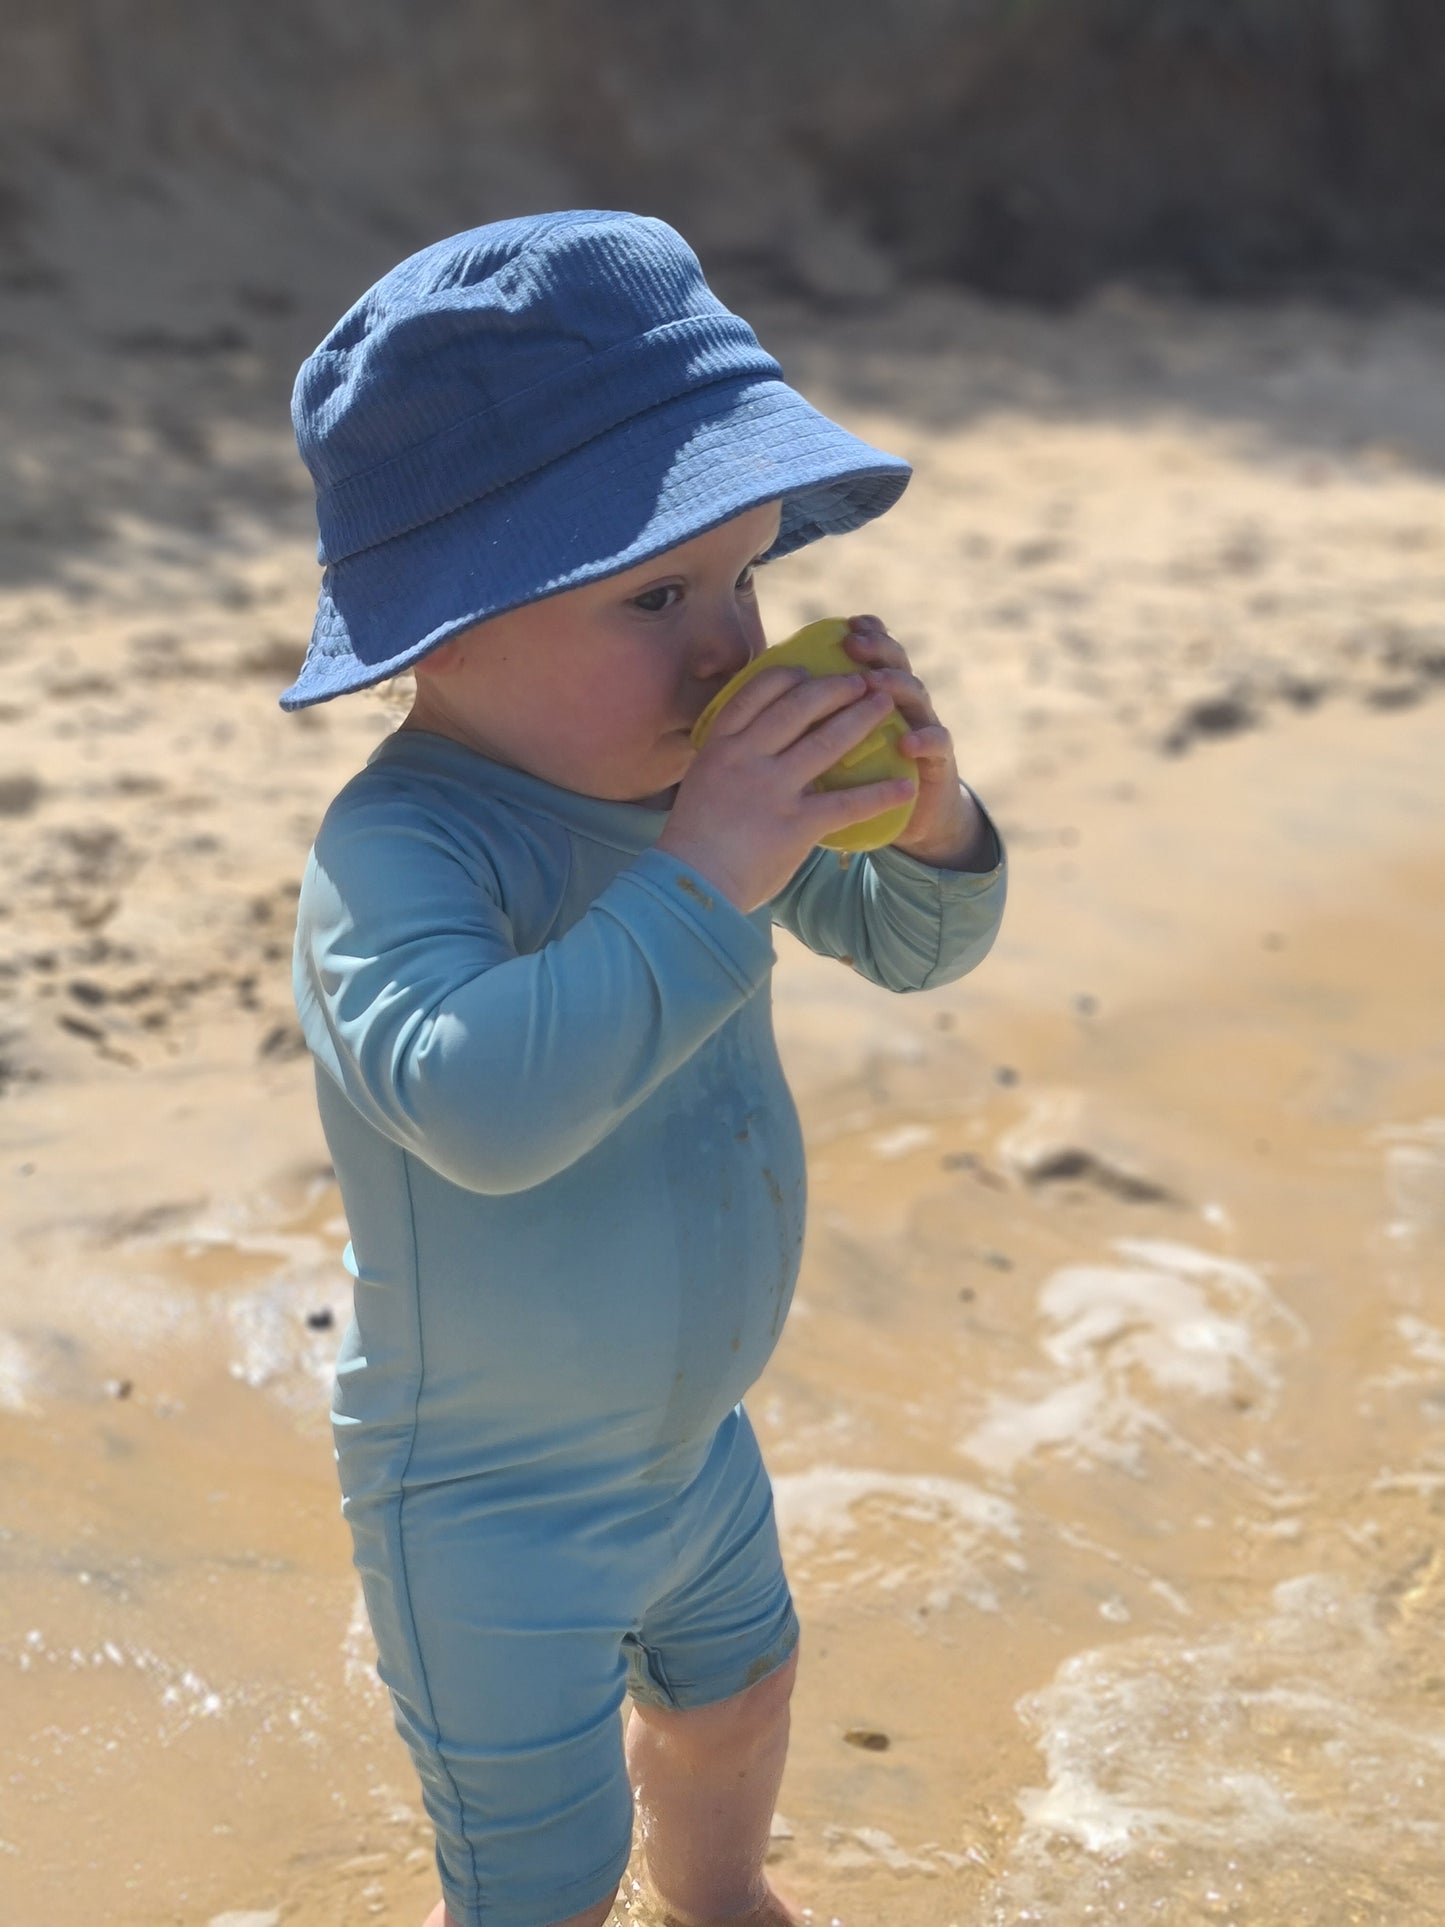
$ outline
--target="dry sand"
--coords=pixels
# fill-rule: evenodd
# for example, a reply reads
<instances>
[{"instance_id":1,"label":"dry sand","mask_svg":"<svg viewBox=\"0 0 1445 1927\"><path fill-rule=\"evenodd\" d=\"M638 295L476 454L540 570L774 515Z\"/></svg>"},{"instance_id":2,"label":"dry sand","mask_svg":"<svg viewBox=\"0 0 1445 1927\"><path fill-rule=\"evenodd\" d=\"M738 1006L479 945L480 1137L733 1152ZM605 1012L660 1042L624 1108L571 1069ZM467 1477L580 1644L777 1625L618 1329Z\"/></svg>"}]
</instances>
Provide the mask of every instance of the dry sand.
<instances>
[{"instance_id":1,"label":"dry sand","mask_svg":"<svg viewBox=\"0 0 1445 1927\"><path fill-rule=\"evenodd\" d=\"M760 312L759 327L811 395L918 465L912 492L881 526L776 566L763 585L773 634L820 613L876 609L912 647L1012 848L1013 899L997 951L959 987L899 1001L789 947L778 968L779 1028L811 1143L813 1222L797 1311L751 1406L768 1451L808 1644L776 1850L780 1873L826 1917L918 1927L1109 1918L1247 1923L1445 1921L1445 1301L1445 1051L1441 1030L1445 753L1445 315L1427 310L1193 309L1116 292L1052 320L931 292L825 328L797 311ZM314 588L305 502L281 422L258 405L205 421L198 393L168 415L112 413L113 496L78 548L63 504L84 497L84 439L39 445L42 571L0 598L4 1218L12 1256L0 1292L0 1421L5 1483L0 1913L6 1920L287 1927L420 1920L434 1893L427 1828L371 1667L330 1466L324 1379L344 1309L340 1223L288 997L294 883L320 809L397 713L394 692L283 718L273 700L304 640ZM256 388L245 347L211 342L207 369ZM71 395L75 421L102 404L99 359Z\"/></svg>"}]
</instances>

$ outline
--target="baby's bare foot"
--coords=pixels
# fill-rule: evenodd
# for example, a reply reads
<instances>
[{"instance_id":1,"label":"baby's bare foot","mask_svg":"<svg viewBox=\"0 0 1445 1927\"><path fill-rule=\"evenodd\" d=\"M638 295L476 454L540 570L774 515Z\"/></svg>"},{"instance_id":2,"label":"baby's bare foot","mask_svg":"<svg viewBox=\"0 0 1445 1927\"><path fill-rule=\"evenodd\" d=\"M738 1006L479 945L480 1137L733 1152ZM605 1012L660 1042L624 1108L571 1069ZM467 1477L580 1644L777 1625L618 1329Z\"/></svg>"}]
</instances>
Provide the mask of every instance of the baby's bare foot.
<instances>
[{"instance_id":1,"label":"baby's bare foot","mask_svg":"<svg viewBox=\"0 0 1445 1927\"><path fill-rule=\"evenodd\" d=\"M760 1910L747 1917L741 1927L843 1927L843 1923L835 1917L821 1921L813 1908L799 1906L773 1888L770 1883L767 1898Z\"/></svg>"},{"instance_id":2,"label":"baby's bare foot","mask_svg":"<svg viewBox=\"0 0 1445 1927\"><path fill-rule=\"evenodd\" d=\"M843 1923L834 1916L823 1922L812 1908L799 1906L780 1893L769 1883L766 1897L760 1905L746 1914L732 1917L725 1922L706 1923L706 1927L843 1927ZM664 1927L701 1927L700 1923L689 1921L664 1910L663 1917Z\"/></svg>"}]
</instances>

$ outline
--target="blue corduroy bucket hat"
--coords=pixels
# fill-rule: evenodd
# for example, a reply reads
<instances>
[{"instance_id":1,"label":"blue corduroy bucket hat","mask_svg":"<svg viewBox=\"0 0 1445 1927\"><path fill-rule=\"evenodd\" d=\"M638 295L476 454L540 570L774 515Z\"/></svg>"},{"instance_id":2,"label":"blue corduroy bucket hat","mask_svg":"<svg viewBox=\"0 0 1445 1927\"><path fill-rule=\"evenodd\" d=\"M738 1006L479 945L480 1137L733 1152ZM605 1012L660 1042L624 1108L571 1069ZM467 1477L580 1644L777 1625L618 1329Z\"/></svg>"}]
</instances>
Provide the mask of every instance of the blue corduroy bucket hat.
<instances>
[{"instance_id":1,"label":"blue corduroy bucket hat","mask_svg":"<svg viewBox=\"0 0 1445 1927\"><path fill-rule=\"evenodd\" d=\"M508 609L626 570L766 501L782 499L782 524L770 558L860 526L890 507L906 487L910 466L845 432L791 390L747 324L716 300L683 238L658 219L588 209L516 219L474 229L420 251L383 277L341 320L299 371L291 405L298 446L315 482L323 580L310 649L281 707L294 710L387 679L465 628Z\"/></svg>"}]
</instances>

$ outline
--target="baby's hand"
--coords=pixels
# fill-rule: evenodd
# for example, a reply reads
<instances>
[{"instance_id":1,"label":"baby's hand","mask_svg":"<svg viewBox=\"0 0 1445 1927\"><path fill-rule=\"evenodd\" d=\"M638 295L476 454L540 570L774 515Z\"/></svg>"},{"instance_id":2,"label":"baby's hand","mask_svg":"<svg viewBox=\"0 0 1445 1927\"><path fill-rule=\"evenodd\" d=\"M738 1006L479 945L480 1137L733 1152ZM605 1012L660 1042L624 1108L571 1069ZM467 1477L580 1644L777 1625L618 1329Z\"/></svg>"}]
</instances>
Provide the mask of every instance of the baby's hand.
<instances>
[{"instance_id":1,"label":"baby's hand","mask_svg":"<svg viewBox=\"0 0 1445 1927\"><path fill-rule=\"evenodd\" d=\"M850 618L850 631L842 647L863 667L869 688L886 694L909 727L909 733L898 740L897 749L917 763L919 794L907 830L890 846L936 868L958 870L991 869L998 857L990 827L969 792L961 787L950 733L938 720L925 684L912 671L907 655L878 618L866 615Z\"/></svg>"},{"instance_id":2,"label":"baby's hand","mask_svg":"<svg viewBox=\"0 0 1445 1927\"><path fill-rule=\"evenodd\" d=\"M867 737L895 703L895 694L863 673L812 678L802 669L776 668L758 673L725 705L679 787L657 848L690 864L746 913L777 896L821 837L905 803L915 790L911 778L902 778L826 792L813 792L813 781Z\"/></svg>"}]
</instances>

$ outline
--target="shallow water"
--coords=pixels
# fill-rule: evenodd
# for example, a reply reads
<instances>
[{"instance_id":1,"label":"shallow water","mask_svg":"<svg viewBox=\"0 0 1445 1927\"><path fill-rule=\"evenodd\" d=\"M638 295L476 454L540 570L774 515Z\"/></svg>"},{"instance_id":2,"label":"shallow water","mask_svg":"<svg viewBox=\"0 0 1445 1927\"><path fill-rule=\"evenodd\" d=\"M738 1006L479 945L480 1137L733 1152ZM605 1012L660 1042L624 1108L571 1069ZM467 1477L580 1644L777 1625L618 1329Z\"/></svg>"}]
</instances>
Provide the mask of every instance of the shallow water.
<instances>
[{"instance_id":1,"label":"shallow water","mask_svg":"<svg viewBox=\"0 0 1445 1927\"><path fill-rule=\"evenodd\" d=\"M935 1927L1120 1919L1183 1923L1445 1922L1445 1054L1438 1012L1445 920L1438 770L1445 726L1425 709L1376 724L1328 715L1153 769L1149 793L1121 803L1088 768L998 804L1005 822L1069 824L1073 841L1020 833L1008 935L979 977L928 999L888 1000L827 963L783 956L779 1018L810 1141L813 1225L797 1305L778 1356L750 1402L771 1466L806 1639L793 1751L775 1835L776 1874L827 1918ZM433 1894L429 1837L371 1665L334 1491L323 1387L345 1302L335 1190L297 1174L240 1198L81 1224L55 1213L26 1232L0 1298L0 1443L5 1469L3 1918L262 1926L421 1919ZM276 1094L279 1145L307 1102L300 1080Z\"/></svg>"}]
</instances>

